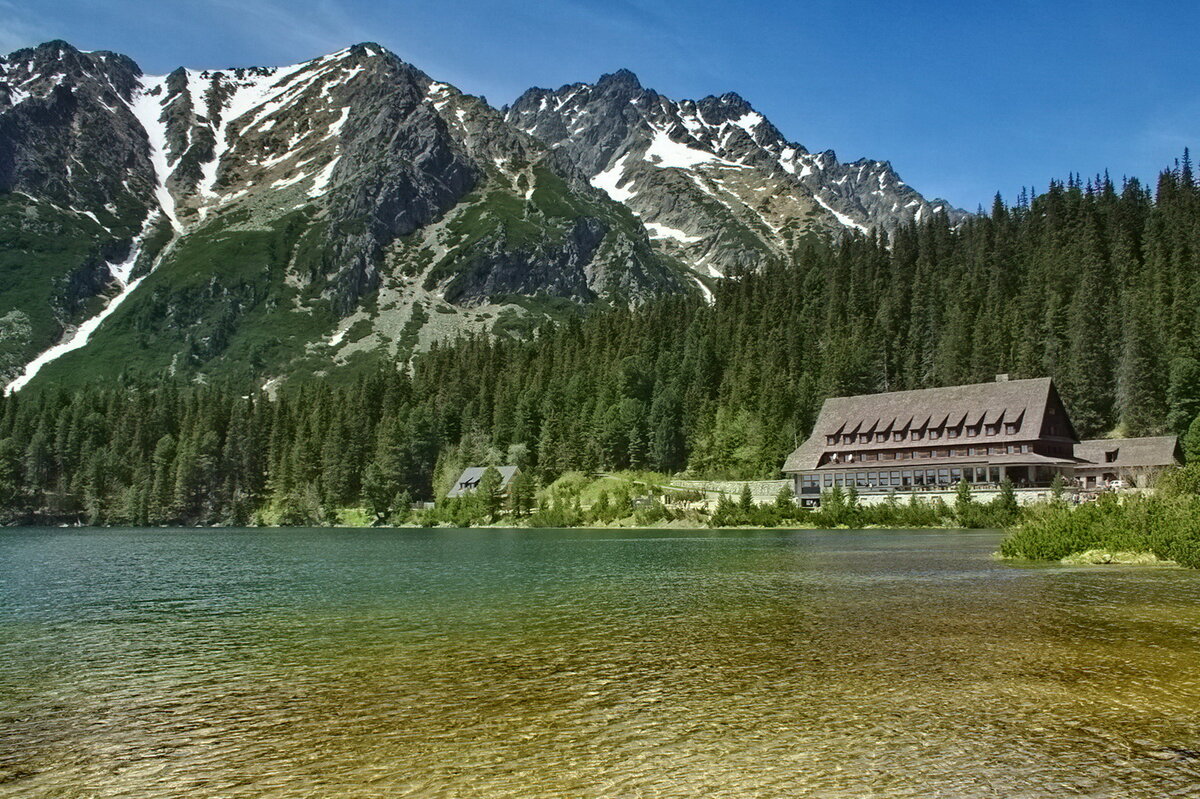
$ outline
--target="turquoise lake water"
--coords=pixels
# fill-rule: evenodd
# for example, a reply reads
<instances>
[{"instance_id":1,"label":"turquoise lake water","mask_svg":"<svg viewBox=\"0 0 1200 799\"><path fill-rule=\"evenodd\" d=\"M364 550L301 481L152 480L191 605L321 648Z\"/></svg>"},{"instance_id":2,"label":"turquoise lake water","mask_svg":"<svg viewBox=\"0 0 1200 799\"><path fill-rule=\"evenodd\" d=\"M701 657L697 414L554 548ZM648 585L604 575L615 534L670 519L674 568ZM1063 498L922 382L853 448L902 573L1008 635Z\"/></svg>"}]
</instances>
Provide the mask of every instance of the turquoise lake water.
<instances>
[{"instance_id":1,"label":"turquoise lake water","mask_svg":"<svg viewBox=\"0 0 1200 799\"><path fill-rule=\"evenodd\" d=\"M0 797L951 797L1200 797L1200 573L1166 568L1018 566L995 561L999 533L922 531L64 530L0 529Z\"/></svg>"}]
</instances>

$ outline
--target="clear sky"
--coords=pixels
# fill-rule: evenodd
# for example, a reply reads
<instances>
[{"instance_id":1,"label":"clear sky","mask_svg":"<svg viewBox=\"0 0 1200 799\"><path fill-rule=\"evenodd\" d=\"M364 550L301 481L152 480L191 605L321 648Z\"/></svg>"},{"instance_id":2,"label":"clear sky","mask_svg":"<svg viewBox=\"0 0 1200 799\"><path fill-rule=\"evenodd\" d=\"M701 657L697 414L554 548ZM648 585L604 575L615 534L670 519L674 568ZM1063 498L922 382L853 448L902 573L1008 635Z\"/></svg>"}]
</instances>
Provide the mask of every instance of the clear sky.
<instances>
[{"instance_id":1,"label":"clear sky","mask_svg":"<svg viewBox=\"0 0 1200 799\"><path fill-rule=\"evenodd\" d=\"M1103 171L1151 180L1187 147L1200 143L1200 46L1200 2L1146 0L1006 0L1002 2L815 0L717 2L711 0L556 0L548 2L361 0L0 0L0 52L58 37L85 49L108 49L128 54L151 74L175 68L291 64L361 41L377 41L434 77L503 106L531 86L555 87L626 67L637 73L645 85L677 99L736 91L772 120L787 137L813 150L834 149L843 161L864 157L890 160L904 179L928 197L942 196L971 211L999 190L1011 200L1024 184L1044 188L1049 178Z\"/></svg>"}]
</instances>

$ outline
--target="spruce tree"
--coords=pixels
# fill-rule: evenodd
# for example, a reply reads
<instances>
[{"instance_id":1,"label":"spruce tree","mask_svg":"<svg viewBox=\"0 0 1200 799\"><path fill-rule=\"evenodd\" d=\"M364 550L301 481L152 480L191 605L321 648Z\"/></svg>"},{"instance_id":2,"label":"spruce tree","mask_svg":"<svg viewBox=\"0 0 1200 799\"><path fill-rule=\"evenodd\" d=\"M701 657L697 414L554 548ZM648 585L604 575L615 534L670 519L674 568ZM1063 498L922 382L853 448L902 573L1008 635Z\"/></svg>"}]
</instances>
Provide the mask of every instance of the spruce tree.
<instances>
[{"instance_id":1,"label":"spruce tree","mask_svg":"<svg viewBox=\"0 0 1200 799\"><path fill-rule=\"evenodd\" d=\"M1171 360L1169 371L1167 398L1168 413L1165 428L1177 434L1183 434L1192 420L1200 413L1200 360L1190 355L1182 355Z\"/></svg>"},{"instance_id":2,"label":"spruce tree","mask_svg":"<svg viewBox=\"0 0 1200 799\"><path fill-rule=\"evenodd\" d=\"M503 505L504 495L502 490L503 478L499 471L494 466L489 466L484 471L480 478L479 484L474 493L479 497L482 511L488 522L495 522Z\"/></svg>"},{"instance_id":3,"label":"spruce tree","mask_svg":"<svg viewBox=\"0 0 1200 799\"><path fill-rule=\"evenodd\" d=\"M1180 441L1181 448L1184 456L1185 462L1190 464L1200 462L1200 415L1197 415L1192 421L1187 430Z\"/></svg>"},{"instance_id":4,"label":"spruce tree","mask_svg":"<svg viewBox=\"0 0 1200 799\"><path fill-rule=\"evenodd\" d=\"M533 510L535 487L532 479L525 471L518 469L510 482L509 491L509 506L514 516L519 518L527 515ZM607 504L607 494L603 494L603 498Z\"/></svg>"}]
</instances>

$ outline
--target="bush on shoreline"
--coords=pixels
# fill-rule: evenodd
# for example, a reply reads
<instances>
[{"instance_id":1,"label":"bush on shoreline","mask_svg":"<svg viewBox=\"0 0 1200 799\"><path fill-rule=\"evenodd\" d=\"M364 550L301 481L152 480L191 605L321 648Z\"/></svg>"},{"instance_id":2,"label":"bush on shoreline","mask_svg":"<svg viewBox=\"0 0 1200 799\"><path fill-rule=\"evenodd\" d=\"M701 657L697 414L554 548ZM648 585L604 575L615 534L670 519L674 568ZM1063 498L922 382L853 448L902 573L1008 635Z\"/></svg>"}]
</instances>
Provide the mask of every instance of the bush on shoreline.
<instances>
[{"instance_id":1,"label":"bush on shoreline","mask_svg":"<svg viewBox=\"0 0 1200 799\"><path fill-rule=\"evenodd\" d=\"M539 492L536 508L514 506L511 498L501 507L485 498L482 491L464 497L443 499L434 509L414 512L403 520L421 526L450 525L464 528L502 522L537 528L564 528L594 526L654 527L677 523L716 528L756 527L839 528L1004 528L1013 525L1021 515L1011 484L1005 484L996 498L983 504L973 498L968 484L960 484L953 505L940 498L913 494L903 499L895 492L880 504L862 505L855 489L834 487L822 493L819 509L799 508L790 489L783 488L771 503L756 503L747 484L736 499L725 494L711 512L686 506L691 498L662 488L667 478L651 473L626 472L595 480L571 472Z\"/></svg>"},{"instance_id":2,"label":"bush on shoreline","mask_svg":"<svg viewBox=\"0 0 1200 799\"><path fill-rule=\"evenodd\" d=\"M810 511L800 511L800 518L817 527L847 527L852 528L875 527L914 528L926 527L1001 528L1012 526L1021 515L1012 485L1006 481L997 497L986 503L981 503L974 499L969 485L964 482L957 487L954 505L947 504L940 496L924 497L914 493L903 500L895 491L881 503L866 505L860 503L856 490L852 487L845 491L836 486L822 493L820 508Z\"/></svg>"},{"instance_id":3,"label":"bush on shoreline","mask_svg":"<svg viewBox=\"0 0 1200 799\"><path fill-rule=\"evenodd\" d=\"M1054 561L1092 550L1135 553L1151 553L1160 559L1172 561L1191 568L1200 568L1200 497L1164 493L1154 496L1128 496L1119 498L1114 494L1102 494L1098 501L1073 508L1063 503L1053 503L1027 508L1024 521L1011 532L1000 545L1003 557L1048 561Z\"/></svg>"}]
</instances>

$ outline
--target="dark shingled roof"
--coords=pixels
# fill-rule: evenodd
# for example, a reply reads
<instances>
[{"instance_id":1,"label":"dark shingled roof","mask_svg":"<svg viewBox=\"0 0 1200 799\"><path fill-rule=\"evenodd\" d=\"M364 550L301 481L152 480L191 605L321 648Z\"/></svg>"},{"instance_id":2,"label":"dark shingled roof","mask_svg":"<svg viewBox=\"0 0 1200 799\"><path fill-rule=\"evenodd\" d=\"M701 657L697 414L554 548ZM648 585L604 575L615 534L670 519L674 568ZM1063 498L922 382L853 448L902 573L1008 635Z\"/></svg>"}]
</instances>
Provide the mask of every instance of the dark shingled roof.
<instances>
[{"instance_id":1,"label":"dark shingled roof","mask_svg":"<svg viewBox=\"0 0 1200 799\"><path fill-rule=\"evenodd\" d=\"M826 399L810 437L788 457L783 468L785 472L816 469L823 453L830 449L841 450L850 445L827 445L826 436L954 426L1019 422L1021 427L1016 434L1005 434L1002 427L999 435L975 438L939 439L934 446L966 444L975 442L993 444L1039 439L1047 409L1051 404L1053 388L1051 378L1034 378ZM890 434L888 442L870 442L870 450L907 449L915 446L912 441L892 442Z\"/></svg>"},{"instance_id":2,"label":"dark shingled roof","mask_svg":"<svg viewBox=\"0 0 1200 799\"><path fill-rule=\"evenodd\" d=\"M1094 468L1120 469L1166 467L1180 463L1178 440L1176 436L1160 436L1117 439L1101 439L1081 441L1075 448L1075 457L1091 463L1082 463L1076 468L1083 469ZM1110 452L1116 452L1115 460L1108 461L1106 455Z\"/></svg>"},{"instance_id":3,"label":"dark shingled roof","mask_svg":"<svg viewBox=\"0 0 1200 799\"><path fill-rule=\"evenodd\" d=\"M473 492L477 487L482 476L488 467L470 467L466 469L447 493L447 497L458 497ZM517 466L497 466L493 467L501 474L501 482L500 487L502 491L506 489L518 470Z\"/></svg>"}]
</instances>

